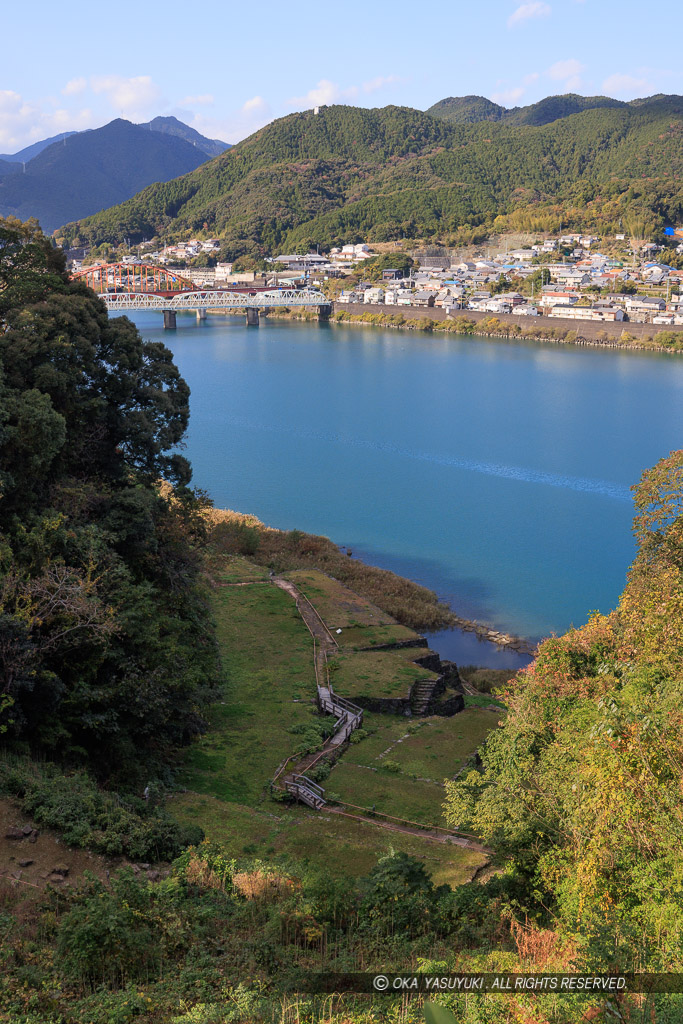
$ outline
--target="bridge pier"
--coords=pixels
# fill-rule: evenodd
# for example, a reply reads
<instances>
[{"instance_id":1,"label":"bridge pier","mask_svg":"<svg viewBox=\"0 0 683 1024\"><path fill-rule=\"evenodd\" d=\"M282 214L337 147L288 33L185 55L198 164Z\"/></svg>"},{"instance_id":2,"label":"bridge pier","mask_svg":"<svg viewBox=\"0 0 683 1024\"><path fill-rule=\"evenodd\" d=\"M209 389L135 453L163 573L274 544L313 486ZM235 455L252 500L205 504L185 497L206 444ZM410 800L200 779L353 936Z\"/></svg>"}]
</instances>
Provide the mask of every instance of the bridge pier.
<instances>
[{"instance_id":1,"label":"bridge pier","mask_svg":"<svg viewBox=\"0 0 683 1024\"><path fill-rule=\"evenodd\" d=\"M196 317L197 321L206 320L207 314L206 308L197 308L196 313Z\"/></svg>"},{"instance_id":2,"label":"bridge pier","mask_svg":"<svg viewBox=\"0 0 683 1024\"><path fill-rule=\"evenodd\" d=\"M324 321L329 320L331 313L332 308L330 304L323 305L318 305L318 321Z\"/></svg>"},{"instance_id":3,"label":"bridge pier","mask_svg":"<svg viewBox=\"0 0 683 1024\"><path fill-rule=\"evenodd\" d=\"M173 310L167 310L169 309L163 311L164 323L164 329L176 329L176 312Z\"/></svg>"},{"instance_id":4,"label":"bridge pier","mask_svg":"<svg viewBox=\"0 0 683 1024\"><path fill-rule=\"evenodd\" d=\"M246 307L246 322L247 326L259 326L259 312L258 308L254 307Z\"/></svg>"}]
</instances>

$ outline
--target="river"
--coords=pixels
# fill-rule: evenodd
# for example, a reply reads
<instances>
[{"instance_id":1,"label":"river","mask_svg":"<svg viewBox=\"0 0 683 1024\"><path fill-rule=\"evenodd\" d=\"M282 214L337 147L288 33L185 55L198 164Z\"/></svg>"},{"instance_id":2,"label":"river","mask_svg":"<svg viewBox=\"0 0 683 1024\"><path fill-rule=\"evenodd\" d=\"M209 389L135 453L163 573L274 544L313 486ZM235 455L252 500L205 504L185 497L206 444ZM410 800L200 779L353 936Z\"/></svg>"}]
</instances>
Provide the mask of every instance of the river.
<instances>
[{"instance_id":1,"label":"river","mask_svg":"<svg viewBox=\"0 0 683 1024\"><path fill-rule=\"evenodd\" d=\"M176 332L163 330L160 314L142 313L133 316L144 337L166 342L191 389L191 419L186 452L193 465L195 485L208 491L217 505L255 514L268 525L324 534L367 561L394 570L432 588L462 616L488 622L495 627L536 639L584 623L591 610L609 611L618 600L633 553L631 488L646 467L683 443L683 359L662 354L630 353L351 326L272 321L247 329L241 317L210 316L200 323L191 315L178 315ZM459 662L509 668L526 660L455 630L431 639L438 652Z\"/></svg>"}]
</instances>

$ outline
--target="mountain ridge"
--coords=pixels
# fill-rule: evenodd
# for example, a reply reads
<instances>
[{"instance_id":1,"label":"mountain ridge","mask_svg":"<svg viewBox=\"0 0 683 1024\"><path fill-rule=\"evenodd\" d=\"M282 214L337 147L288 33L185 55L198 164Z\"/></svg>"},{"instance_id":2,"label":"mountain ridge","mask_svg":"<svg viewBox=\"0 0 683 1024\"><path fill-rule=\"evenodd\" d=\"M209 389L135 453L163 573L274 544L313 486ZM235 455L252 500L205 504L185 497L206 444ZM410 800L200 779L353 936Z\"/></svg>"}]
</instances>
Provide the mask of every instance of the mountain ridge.
<instances>
[{"instance_id":1,"label":"mountain ridge","mask_svg":"<svg viewBox=\"0 0 683 1024\"><path fill-rule=\"evenodd\" d=\"M207 154L185 138L140 127L122 119L116 119L103 127L77 133L44 148L26 164L23 173L6 174L0 178L0 216L36 217L45 231L50 232L66 221L85 216L121 202L155 181L168 181L194 169L207 160Z\"/></svg>"},{"instance_id":2,"label":"mountain ridge","mask_svg":"<svg viewBox=\"0 0 683 1024\"><path fill-rule=\"evenodd\" d=\"M587 224L615 226L624 215L648 226L683 217L683 97L655 97L644 103L588 108L541 125L488 121L460 124L409 107L362 108L338 105L292 114L270 123L206 165L164 185L155 184L116 207L62 228L60 236L93 244L160 235L170 239L205 230L231 244L233 253L272 251L310 242L325 245L348 241L459 236L492 225L498 216L519 218L522 210L531 211L529 230L543 230L544 218L568 225L566 210L581 210Z\"/></svg>"}]
</instances>

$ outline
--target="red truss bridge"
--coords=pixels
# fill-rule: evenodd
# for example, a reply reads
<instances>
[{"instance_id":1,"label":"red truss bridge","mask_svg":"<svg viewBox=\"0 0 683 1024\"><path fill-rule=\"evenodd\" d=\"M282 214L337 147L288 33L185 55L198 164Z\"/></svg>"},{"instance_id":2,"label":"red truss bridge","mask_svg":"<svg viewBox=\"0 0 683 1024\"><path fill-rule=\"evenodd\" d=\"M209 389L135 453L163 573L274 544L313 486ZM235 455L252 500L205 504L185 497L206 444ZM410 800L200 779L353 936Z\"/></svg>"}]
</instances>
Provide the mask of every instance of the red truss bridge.
<instances>
[{"instance_id":1,"label":"red truss bridge","mask_svg":"<svg viewBox=\"0 0 683 1024\"><path fill-rule=\"evenodd\" d=\"M172 328L176 327L176 312L195 312L198 319L205 319L207 309L245 310L248 325L258 326L259 312L283 306L299 306L316 307L320 315L327 315L331 307L329 300L317 289L309 287L301 289L274 287L245 286L207 289L199 288L180 274L167 269L145 264L114 263L89 267L73 275L73 279L83 281L102 298L110 312L136 310L158 310L164 314L164 327Z\"/></svg>"}]
</instances>

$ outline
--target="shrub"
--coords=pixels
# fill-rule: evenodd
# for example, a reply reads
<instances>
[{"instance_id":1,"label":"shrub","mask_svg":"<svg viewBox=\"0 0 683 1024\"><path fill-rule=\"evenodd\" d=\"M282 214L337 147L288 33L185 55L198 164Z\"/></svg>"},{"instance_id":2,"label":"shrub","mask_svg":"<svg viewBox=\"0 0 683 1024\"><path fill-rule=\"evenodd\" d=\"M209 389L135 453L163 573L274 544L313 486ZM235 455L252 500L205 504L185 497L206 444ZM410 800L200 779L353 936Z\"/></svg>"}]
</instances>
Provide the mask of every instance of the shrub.
<instances>
[{"instance_id":1,"label":"shrub","mask_svg":"<svg viewBox=\"0 0 683 1024\"><path fill-rule=\"evenodd\" d=\"M159 807L147 810L144 802L122 797L116 793L100 790L89 776L82 771L67 775L50 763L42 766L26 761L0 762L0 791L19 800L22 810L40 825L60 831L65 841L73 846L86 847L107 856L124 856L140 860L174 859L186 846L202 841L203 830L197 825L182 826L176 823Z\"/></svg>"},{"instance_id":2,"label":"shrub","mask_svg":"<svg viewBox=\"0 0 683 1024\"><path fill-rule=\"evenodd\" d=\"M74 907L64 916L59 929L57 945L60 970L66 978L93 987L102 984L115 988L127 982L155 974L159 968L161 951L148 883L136 880L132 869L124 869L114 878L110 889L90 876L88 887Z\"/></svg>"}]
</instances>

